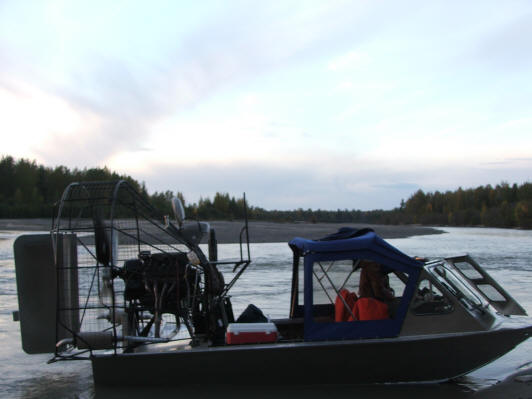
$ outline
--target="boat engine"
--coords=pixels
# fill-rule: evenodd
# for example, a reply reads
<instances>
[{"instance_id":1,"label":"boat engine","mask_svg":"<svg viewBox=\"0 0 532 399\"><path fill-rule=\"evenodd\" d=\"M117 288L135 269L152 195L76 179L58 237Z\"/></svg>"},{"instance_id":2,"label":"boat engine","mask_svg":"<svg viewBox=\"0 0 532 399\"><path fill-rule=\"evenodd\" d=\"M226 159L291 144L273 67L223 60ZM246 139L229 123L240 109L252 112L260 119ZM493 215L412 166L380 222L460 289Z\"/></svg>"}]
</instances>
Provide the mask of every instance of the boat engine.
<instances>
[{"instance_id":1,"label":"boat engine","mask_svg":"<svg viewBox=\"0 0 532 399\"><path fill-rule=\"evenodd\" d=\"M159 253L151 254L148 250L139 253L139 258L125 261L123 268L118 271L118 276L125 281L124 299L130 303L129 310L132 317L143 311L147 311L154 315L153 323L155 324L155 336L158 337L160 333L161 315L165 313L174 314L177 322L182 318L186 323L191 314L196 312L191 307L200 306L198 302L193 300L198 292L201 279L201 274L191 262L186 253Z\"/></svg>"}]
</instances>

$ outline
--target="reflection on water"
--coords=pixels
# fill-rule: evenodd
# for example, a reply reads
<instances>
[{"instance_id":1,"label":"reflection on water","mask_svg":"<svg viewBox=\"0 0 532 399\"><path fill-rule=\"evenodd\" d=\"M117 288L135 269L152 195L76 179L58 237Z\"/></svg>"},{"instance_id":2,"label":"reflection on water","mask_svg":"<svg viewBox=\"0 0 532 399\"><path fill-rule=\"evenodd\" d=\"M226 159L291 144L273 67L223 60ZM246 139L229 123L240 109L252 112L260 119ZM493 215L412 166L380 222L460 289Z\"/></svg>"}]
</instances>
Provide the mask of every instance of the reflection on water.
<instances>
[{"instance_id":1,"label":"reflection on water","mask_svg":"<svg viewBox=\"0 0 532 399\"><path fill-rule=\"evenodd\" d=\"M151 388L130 390L120 387L94 390L90 362L65 362L46 365L50 355L27 355L22 351L19 336L19 324L12 321L11 312L18 308L12 248L17 232L0 232L0 339L3 344L0 353L0 390L2 397L29 398L57 398L61 397L82 398L144 398L156 395L162 398L177 397L181 398L242 397L251 398L316 397L345 397L449 398L471 397L471 391L495 383L522 367L531 363L532 339L495 362L451 383L437 384L402 384L319 386L270 386L267 381L260 387L233 386L213 387L205 375L205 385L175 389L164 388L158 389ZM532 296L529 291L532 281L531 231L467 228L447 228L448 234L423 236L389 240L391 244L408 254L430 257L448 256L469 253L490 272L497 281L518 300L528 313L532 314ZM237 316L249 303L254 303L272 318L286 317L288 313L291 276L291 251L286 243L252 245L252 264L231 291L233 305ZM220 258L239 258L239 245L227 244L219 247ZM224 272L228 281L232 272L228 267ZM187 376L176 376L177 380Z\"/></svg>"},{"instance_id":2,"label":"reflection on water","mask_svg":"<svg viewBox=\"0 0 532 399\"><path fill-rule=\"evenodd\" d=\"M427 399L447 399L451 397L455 399L470 398L472 392L458 389L455 383L443 383L441 384L404 384L352 385L333 385L277 386L268 385L256 386L193 386L178 388L147 388L134 391L122 388L96 388L95 398L99 399L144 399L148 397L194 399L210 399L214 397L222 399L255 399L272 398L279 399L288 398L323 399L370 398ZM206 384L208 384L208 376L206 376Z\"/></svg>"},{"instance_id":3,"label":"reflection on water","mask_svg":"<svg viewBox=\"0 0 532 399\"><path fill-rule=\"evenodd\" d=\"M90 373L90 366L88 370L78 370L74 373L63 369L61 373L44 373L40 375L23 380L21 384L16 387L8 388L2 393L7 397L11 397L11 393L22 398L33 398L52 399L69 397L82 399L95 397L92 379L86 377L86 373Z\"/></svg>"}]
</instances>

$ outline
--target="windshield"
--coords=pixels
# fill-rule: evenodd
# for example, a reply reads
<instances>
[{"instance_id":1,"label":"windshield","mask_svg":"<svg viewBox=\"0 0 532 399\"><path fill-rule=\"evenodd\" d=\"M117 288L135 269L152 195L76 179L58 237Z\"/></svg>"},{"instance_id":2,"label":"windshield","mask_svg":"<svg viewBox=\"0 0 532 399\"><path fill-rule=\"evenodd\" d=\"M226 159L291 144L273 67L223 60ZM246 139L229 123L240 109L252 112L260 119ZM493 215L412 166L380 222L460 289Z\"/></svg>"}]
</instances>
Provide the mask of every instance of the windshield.
<instances>
[{"instance_id":1,"label":"windshield","mask_svg":"<svg viewBox=\"0 0 532 399\"><path fill-rule=\"evenodd\" d=\"M488 305L481 300L481 296L476 294L473 288L469 287L468 284L459 277L450 269L443 264L440 264L432 267L429 269L442 285L462 303L467 309L472 310L479 307Z\"/></svg>"}]
</instances>

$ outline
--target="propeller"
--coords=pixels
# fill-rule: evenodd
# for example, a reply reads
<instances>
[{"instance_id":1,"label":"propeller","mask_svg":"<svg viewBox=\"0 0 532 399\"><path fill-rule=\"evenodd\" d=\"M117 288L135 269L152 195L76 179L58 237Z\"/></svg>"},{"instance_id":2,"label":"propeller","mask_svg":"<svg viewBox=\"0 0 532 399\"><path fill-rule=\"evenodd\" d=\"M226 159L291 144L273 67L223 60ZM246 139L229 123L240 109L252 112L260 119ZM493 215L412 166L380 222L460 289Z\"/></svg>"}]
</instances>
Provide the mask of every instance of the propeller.
<instances>
[{"instance_id":1,"label":"propeller","mask_svg":"<svg viewBox=\"0 0 532 399\"><path fill-rule=\"evenodd\" d=\"M97 261L105 266L109 266L110 259L111 255L111 249L109 241L107 235L105 231L105 227L101 217L98 212L94 212L93 218L94 234L95 241L96 255Z\"/></svg>"},{"instance_id":2,"label":"propeller","mask_svg":"<svg viewBox=\"0 0 532 399\"><path fill-rule=\"evenodd\" d=\"M93 208L93 221L96 257L97 261L105 267L100 269L100 276L101 280L99 294L99 300L102 305L107 306L112 302L113 291L112 288L112 269L110 264L111 258L111 247L108 236L105 230L105 226L101 216L97 208Z\"/></svg>"}]
</instances>

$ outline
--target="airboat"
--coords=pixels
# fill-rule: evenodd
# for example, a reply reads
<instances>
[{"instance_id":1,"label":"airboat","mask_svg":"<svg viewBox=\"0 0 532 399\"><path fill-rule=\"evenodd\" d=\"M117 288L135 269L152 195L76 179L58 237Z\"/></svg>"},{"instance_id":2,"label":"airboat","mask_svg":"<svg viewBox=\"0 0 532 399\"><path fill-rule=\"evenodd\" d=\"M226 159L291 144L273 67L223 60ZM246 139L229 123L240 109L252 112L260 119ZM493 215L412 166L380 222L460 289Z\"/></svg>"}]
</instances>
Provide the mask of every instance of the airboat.
<instances>
[{"instance_id":1,"label":"airboat","mask_svg":"<svg viewBox=\"0 0 532 399\"><path fill-rule=\"evenodd\" d=\"M247 215L239 236L240 256L237 260L218 260L215 233L208 223L185 220L183 204L177 199L173 199L174 218L162 215L126 181L72 183L64 190L50 234L22 234L14 243L19 310L13 314L20 323L23 350L29 354L52 353L51 361L91 360L95 385L194 384L208 382L224 384L261 383L297 384L441 381L463 375L492 361L513 349L532 334L532 325L524 309L469 255L429 260L410 257L393 247L369 229L357 230L347 228L318 240L295 238L288 243L293 253L290 310L286 318L269 320L252 304L236 319L231 302L231 289L251 263ZM356 312L357 294L367 262L378 263L393 295L387 299L387 315L376 319L360 317ZM220 269L230 270L227 281ZM206 241L208 255L201 248Z\"/></svg>"}]
</instances>

